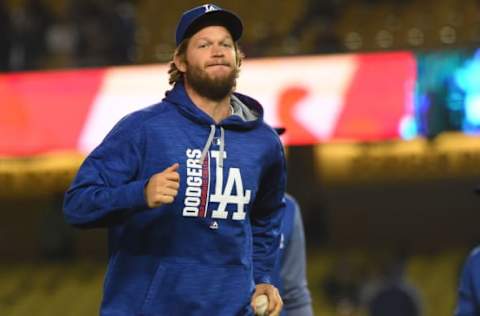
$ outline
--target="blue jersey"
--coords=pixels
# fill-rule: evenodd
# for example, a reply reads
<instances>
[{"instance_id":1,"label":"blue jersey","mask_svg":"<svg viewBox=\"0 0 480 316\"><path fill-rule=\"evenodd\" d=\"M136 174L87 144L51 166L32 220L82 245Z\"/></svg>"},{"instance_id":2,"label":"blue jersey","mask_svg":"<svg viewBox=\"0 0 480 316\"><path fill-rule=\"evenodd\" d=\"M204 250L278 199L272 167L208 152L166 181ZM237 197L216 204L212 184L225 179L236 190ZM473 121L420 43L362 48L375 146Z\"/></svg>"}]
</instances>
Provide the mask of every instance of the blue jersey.
<instances>
[{"instance_id":1,"label":"blue jersey","mask_svg":"<svg viewBox=\"0 0 480 316\"><path fill-rule=\"evenodd\" d=\"M455 316L480 316L480 246L473 249L465 263L461 276L459 285L457 306L455 312Z\"/></svg>"},{"instance_id":2,"label":"blue jersey","mask_svg":"<svg viewBox=\"0 0 480 316\"><path fill-rule=\"evenodd\" d=\"M232 115L218 123L192 103L181 83L177 83L161 103L128 115L114 127L99 146L86 158L65 197L64 212L67 222L79 227L109 227L109 260L100 315L251 315L250 303L255 283L271 283L270 276L276 259L283 206L283 194L286 180L283 147L275 131L263 122L263 110L255 100L240 94L232 96L238 115ZM144 188L151 176L162 171L175 163L179 163L180 187L174 202L154 209L148 209L144 195Z\"/></svg>"},{"instance_id":3,"label":"blue jersey","mask_svg":"<svg viewBox=\"0 0 480 316\"><path fill-rule=\"evenodd\" d=\"M279 248L279 256L275 268L273 276L274 284L279 290L284 303L284 307L281 315L292 316L312 316L313 312L311 304L311 298L306 279L306 264L305 241L303 225L299 205L292 196L286 194L285 199L285 209L281 227L281 242Z\"/></svg>"}]
</instances>

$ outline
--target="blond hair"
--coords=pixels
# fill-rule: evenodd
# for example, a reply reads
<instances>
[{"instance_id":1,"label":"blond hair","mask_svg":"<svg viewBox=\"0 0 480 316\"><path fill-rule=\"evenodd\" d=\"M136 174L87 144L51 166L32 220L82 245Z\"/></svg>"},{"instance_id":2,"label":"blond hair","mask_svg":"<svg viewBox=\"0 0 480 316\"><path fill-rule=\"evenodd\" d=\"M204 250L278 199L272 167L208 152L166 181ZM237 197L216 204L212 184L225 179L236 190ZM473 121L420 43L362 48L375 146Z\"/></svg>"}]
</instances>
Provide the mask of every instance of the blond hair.
<instances>
[{"instance_id":1,"label":"blond hair","mask_svg":"<svg viewBox=\"0 0 480 316\"><path fill-rule=\"evenodd\" d=\"M177 56L182 62L186 62L186 53L190 38L187 38L181 42L175 50L173 56L172 61L170 61L168 73L169 75L169 84L172 85L178 82L183 81L184 74L177 68L174 61ZM236 57L236 64L239 69L245 56L235 41L234 46Z\"/></svg>"}]
</instances>

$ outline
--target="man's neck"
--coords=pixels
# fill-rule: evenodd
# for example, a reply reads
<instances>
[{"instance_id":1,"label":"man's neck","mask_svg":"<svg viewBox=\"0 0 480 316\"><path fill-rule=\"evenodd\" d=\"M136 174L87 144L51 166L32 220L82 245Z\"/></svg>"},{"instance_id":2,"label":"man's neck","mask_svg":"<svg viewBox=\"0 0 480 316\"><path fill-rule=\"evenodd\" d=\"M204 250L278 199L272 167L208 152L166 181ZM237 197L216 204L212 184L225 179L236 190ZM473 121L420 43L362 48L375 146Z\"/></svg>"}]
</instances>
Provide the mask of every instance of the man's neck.
<instances>
[{"instance_id":1,"label":"man's neck","mask_svg":"<svg viewBox=\"0 0 480 316\"><path fill-rule=\"evenodd\" d=\"M217 124L231 114L231 99L230 95L219 101L212 100L203 96L198 94L189 84L185 84L185 89L188 95L195 105L210 116Z\"/></svg>"}]
</instances>

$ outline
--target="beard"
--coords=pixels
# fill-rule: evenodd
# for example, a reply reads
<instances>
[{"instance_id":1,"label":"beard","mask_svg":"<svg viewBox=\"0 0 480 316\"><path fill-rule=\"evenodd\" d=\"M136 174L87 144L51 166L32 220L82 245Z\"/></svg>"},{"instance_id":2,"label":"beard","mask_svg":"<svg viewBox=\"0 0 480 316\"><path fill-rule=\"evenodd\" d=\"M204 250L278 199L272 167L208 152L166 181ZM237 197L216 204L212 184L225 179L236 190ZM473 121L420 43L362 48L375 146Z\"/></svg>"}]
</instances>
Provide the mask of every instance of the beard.
<instances>
[{"instance_id":1,"label":"beard","mask_svg":"<svg viewBox=\"0 0 480 316\"><path fill-rule=\"evenodd\" d=\"M236 79L238 76L239 70L236 66L228 75L221 77L210 77L207 72L203 70L198 66L187 64L187 70L185 74L186 79L192 88L200 95L214 101L220 101L232 93L236 83Z\"/></svg>"}]
</instances>

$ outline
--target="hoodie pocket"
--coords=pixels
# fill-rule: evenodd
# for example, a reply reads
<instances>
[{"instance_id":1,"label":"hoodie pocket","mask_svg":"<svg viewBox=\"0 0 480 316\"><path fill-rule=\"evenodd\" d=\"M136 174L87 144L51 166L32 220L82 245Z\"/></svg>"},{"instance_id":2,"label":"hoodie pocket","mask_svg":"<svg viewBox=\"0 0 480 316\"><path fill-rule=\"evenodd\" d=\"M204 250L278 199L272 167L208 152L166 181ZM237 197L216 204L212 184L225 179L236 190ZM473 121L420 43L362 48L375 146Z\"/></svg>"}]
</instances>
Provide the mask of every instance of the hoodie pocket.
<instances>
[{"instance_id":1,"label":"hoodie pocket","mask_svg":"<svg viewBox=\"0 0 480 316\"><path fill-rule=\"evenodd\" d=\"M249 303L253 291L253 283L250 271L242 266L223 266L192 264L161 263L158 267L146 295L141 314L147 316L168 315L206 315L210 316L219 315L250 315Z\"/></svg>"},{"instance_id":2,"label":"hoodie pocket","mask_svg":"<svg viewBox=\"0 0 480 316\"><path fill-rule=\"evenodd\" d=\"M151 283L149 287L144 301L143 307L143 311L147 306L151 305L152 300L154 297L155 293L154 289L158 289L159 288L162 281L165 268L163 265L159 264L157 268Z\"/></svg>"}]
</instances>

